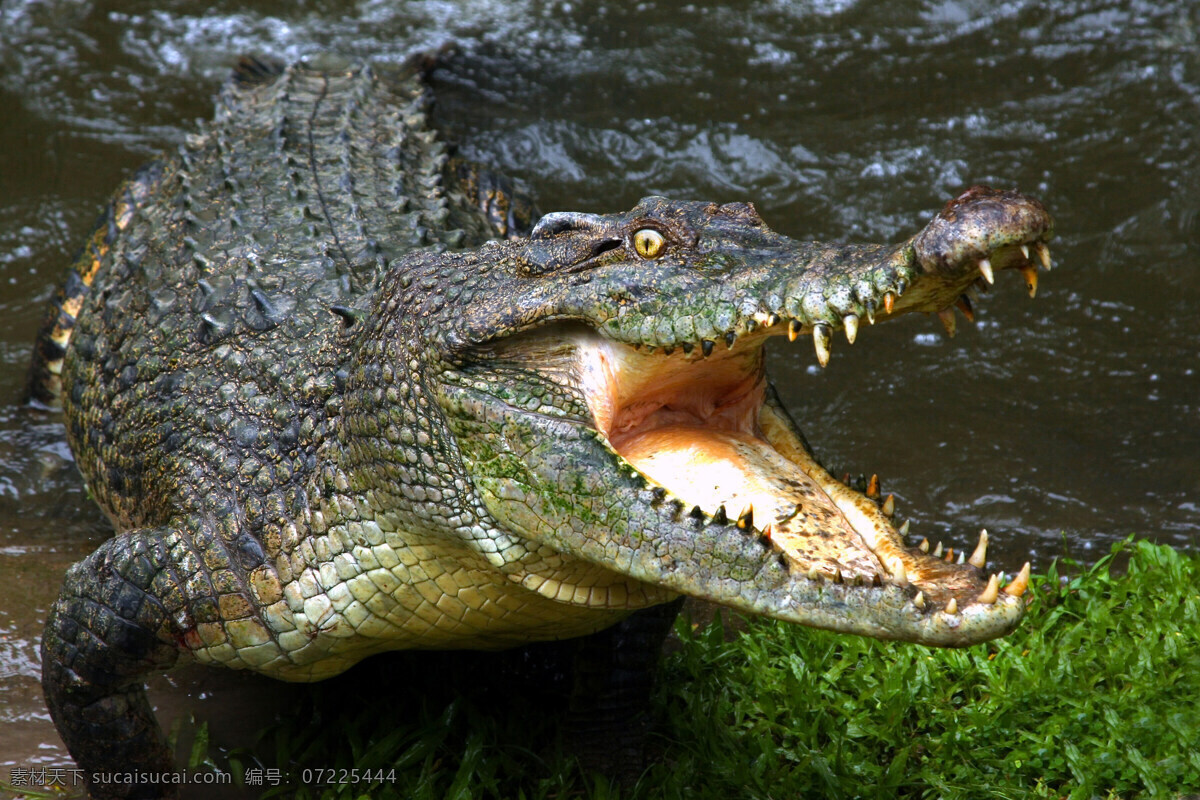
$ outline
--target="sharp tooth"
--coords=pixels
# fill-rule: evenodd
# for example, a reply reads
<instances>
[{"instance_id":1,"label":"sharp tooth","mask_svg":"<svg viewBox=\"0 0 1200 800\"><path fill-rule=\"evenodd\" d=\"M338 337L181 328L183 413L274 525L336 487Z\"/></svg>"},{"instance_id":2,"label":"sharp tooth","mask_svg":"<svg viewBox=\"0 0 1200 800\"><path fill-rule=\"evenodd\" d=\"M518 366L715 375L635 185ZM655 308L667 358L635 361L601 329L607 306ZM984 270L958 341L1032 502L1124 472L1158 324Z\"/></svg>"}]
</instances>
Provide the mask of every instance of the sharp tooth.
<instances>
[{"instance_id":1,"label":"sharp tooth","mask_svg":"<svg viewBox=\"0 0 1200 800\"><path fill-rule=\"evenodd\" d=\"M801 331L801 325L798 320L794 319L789 321L788 330L788 335L789 341L795 341Z\"/></svg>"},{"instance_id":2,"label":"sharp tooth","mask_svg":"<svg viewBox=\"0 0 1200 800\"><path fill-rule=\"evenodd\" d=\"M913 599L913 603L916 608L923 610L926 606L925 598L922 591L918 591L917 595Z\"/></svg>"},{"instance_id":3,"label":"sharp tooth","mask_svg":"<svg viewBox=\"0 0 1200 800\"><path fill-rule=\"evenodd\" d=\"M893 559L890 570L892 574L892 579L897 585L904 586L908 584L908 580L905 567L901 559L897 557Z\"/></svg>"},{"instance_id":4,"label":"sharp tooth","mask_svg":"<svg viewBox=\"0 0 1200 800\"><path fill-rule=\"evenodd\" d=\"M726 509L724 505L721 505L713 516L713 522L720 525L724 525L727 524L728 520Z\"/></svg>"},{"instance_id":5,"label":"sharp tooth","mask_svg":"<svg viewBox=\"0 0 1200 800\"><path fill-rule=\"evenodd\" d=\"M907 520L900 526L899 532L901 536L907 536L909 533L911 520Z\"/></svg>"},{"instance_id":6,"label":"sharp tooth","mask_svg":"<svg viewBox=\"0 0 1200 800\"><path fill-rule=\"evenodd\" d=\"M989 605L995 603L998 597L999 589L999 580L997 574L992 574L985 589L977 598L977 602L982 604Z\"/></svg>"},{"instance_id":7,"label":"sharp tooth","mask_svg":"<svg viewBox=\"0 0 1200 800\"><path fill-rule=\"evenodd\" d=\"M819 323L813 327L813 337L814 345L818 361L822 369L826 366L830 358L831 334L829 326L823 323Z\"/></svg>"},{"instance_id":8,"label":"sharp tooth","mask_svg":"<svg viewBox=\"0 0 1200 800\"><path fill-rule=\"evenodd\" d=\"M752 504L746 506L740 514L736 523L738 528L743 530L753 527L753 509Z\"/></svg>"},{"instance_id":9,"label":"sharp tooth","mask_svg":"<svg viewBox=\"0 0 1200 800\"><path fill-rule=\"evenodd\" d=\"M859 320L857 316L853 314L847 314L843 319L846 338L849 344L853 344L856 339Z\"/></svg>"},{"instance_id":10,"label":"sharp tooth","mask_svg":"<svg viewBox=\"0 0 1200 800\"><path fill-rule=\"evenodd\" d=\"M981 570L986 566L986 556L988 541L988 535L986 529L981 529L977 546L969 560L971 565Z\"/></svg>"},{"instance_id":11,"label":"sharp tooth","mask_svg":"<svg viewBox=\"0 0 1200 800\"><path fill-rule=\"evenodd\" d=\"M701 347L703 355L707 358L713 352L714 344L713 340L703 339L701 343Z\"/></svg>"},{"instance_id":12,"label":"sharp tooth","mask_svg":"<svg viewBox=\"0 0 1200 800\"><path fill-rule=\"evenodd\" d=\"M956 564L963 565L965 562L965 551L960 550L957 556Z\"/></svg>"},{"instance_id":13,"label":"sharp tooth","mask_svg":"<svg viewBox=\"0 0 1200 800\"><path fill-rule=\"evenodd\" d=\"M881 493L880 482L877 474L872 474L865 493L869 497L875 499L879 497Z\"/></svg>"},{"instance_id":14,"label":"sharp tooth","mask_svg":"<svg viewBox=\"0 0 1200 800\"><path fill-rule=\"evenodd\" d=\"M894 495L889 494L882 504L881 509L884 514L889 517L894 516L895 504Z\"/></svg>"},{"instance_id":15,"label":"sharp tooth","mask_svg":"<svg viewBox=\"0 0 1200 800\"><path fill-rule=\"evenodd\" d=\"M832 579L834 583L841 584L844 582L844 579L840 568L837 568Z\"/></svg>"},{"instance_id":16,"label":"sharp tooth","mask_svg":"<svg viewBox=\"0 0 1200 800\"><path fill-rule=\"evenodd\" d=\"M968 321L973 323L975 319L974 313L970 298L966 295L961 295L955 303L956 307L960 310Z\"/></svg>"},{"instance_id":17,"label":"sharp tooth","mask_svg":"<svg viewBox=\"0 0 1200 800\"><path fill-rule=\"evenodd\" d=\"M895 295L890 291L884 294L884 306L886 313L891 314L894 307L895 299Z\"/></svg>"},{"instance_id":18,"label":"sharp tooth","mask_svg":"<svg viewBox=\"0 0 1200 800\"><path fill-rule=\"evenodd\" d=\"M1030 257L1030 251L1028 245L1022 244L1020 248L1025 259L1028 260Z\"/></svg>"},{"instance_id":19,"label":"sharp tooth","mask_svg":"<svg viewBox=\"0 0 1200 800\"><path fill-rule=\"evenodd\" d=\"M736 341L737 335L732 331L726 333L724 338L727 345L727 348L731 349Z\"/></svg>"},{"instance_id":20,"label":"sharp tooth","mask_svg":"<svg viewBox=\"0 0 1200 800\"><path fill-rule=\"evenodd\" d=\"M1020 268L1020 270L1025 279L1029 295L1032 299L1036 295L1038 283L1038 276L1036 267L1031 265L1027 265Z\"/></svg>"},{"instance_id":21,"label":"sharp tooth","mask_svg":"<svg viewBox=\"0 0 1200 800\"><path fill-rule=\"evenodd\" d=\"M765 525L761 533L761 538L763 542L771 543L773 531L771 525Z\"/></svg>"},{"instance_id":22,"label":"sharp tooth","mask_svg":"<svg viewBox=\"0 0 1200 800\"><path fill-rule=\"evenodd\" d=\"M777 325L781 322L781 318L778 314L772 313L768 316L767 325L769 327L773 327Z\"/></svg>"},{"instance_id":23,"label":"sharp tooth","mask_svg":"<svg viewBox=\"0 0 1200 800\"><path fill-rule=\"evenodd\" d=\"M844 474L842 479L842 483L849 487L851 484L851 477L849 472Z\"/></svg>"},{"instance_id":24,"label":"sharp tooth","mask_svg":"<svg viewBox=\"0 0 1200 800\"><path fill-rule=\"evenodd\" d=\"M869 324L874 325L875 323L875 313L876 307L874 301L867 301L865 307Z\"/></svg>"},{"instance_id":25,"label":"sharp tooth","mask_svg":"<svg viewBox=\"0 0 1200 800\"><path fill-rule=\"evenodd\" d=\"M943 557L943 550L942 544L939 540L932 555L937 558Z\"/></svg>"},{"instance_id":26,"label":"sharp tooth","mask_svg":"<svg viewBox=\"0 0 1200 800\"><path fill-rule=\"evenodd\" d=\"M978 262L978 268L984 279L989 285L994 284L994 273L990 262L986 257Z\"/></svg>"},{"instance_id":27,"label":"sharp tooth","mask_svg":"<svg viewBox=\"0 0 1200 800\"><path fill-rule=\"evenodd\" d=\"M952 547L951 548L947 548L944 560L947 563L952 563L954 559L954 551Z\"/></svg>"},{"instance_id":28,"label":"sharp tooth","mask_svg":"<svg viewBox=\"0 0 1200 800\"><path fill-rule=\"evenodd\" d=\"M921 542L918 547L922 552L927 553L929 552L930 546L927 538L923 538Z\"/></svg>"},{"instance_id":29,"label":"sharp tooth","mask_svg":"<svg viewBox=\"0 0 1200 800\"><path fill-rule=\"evenodd\" d=\"M1016 577L1004 589L1005 593L1014 597L1021 597L1025 592L1029 583L1031 568L1029 562L1026 562Z\"/></svg>"},{"instance_id":30,"label":"sharp tooth","mask_svg":"<svg viewBox=\"0 0 1200 800\"><path fill-rule=\"evenodd\" d=\"M1044 269L1048 271L1052 270L1052 264L1048 247L1043 243L1039 241L1034 246L1040 261Z\"/></svg>"},{"instance_id":31,"label":"sharp tooth","mask_svg":"<svg viewBox=\"0 0 1200 800\"><path fill-rule=\"evenodd\" d=\"M956 598L951 598L948 602L945 607L945 613L950 614L956 614L958 610Z\"/></svg>"},{"instance_id":32,"label":"sharp tooth","mask_svg":"<svg viewBox=\"0 0 1200 800\"><path fill-rule=\"evenodd\" d=\"M956 335L956 319L953 310L948 307L938 312L938 316L947 334L951 339Z\"/></svg>"}]
</instances>

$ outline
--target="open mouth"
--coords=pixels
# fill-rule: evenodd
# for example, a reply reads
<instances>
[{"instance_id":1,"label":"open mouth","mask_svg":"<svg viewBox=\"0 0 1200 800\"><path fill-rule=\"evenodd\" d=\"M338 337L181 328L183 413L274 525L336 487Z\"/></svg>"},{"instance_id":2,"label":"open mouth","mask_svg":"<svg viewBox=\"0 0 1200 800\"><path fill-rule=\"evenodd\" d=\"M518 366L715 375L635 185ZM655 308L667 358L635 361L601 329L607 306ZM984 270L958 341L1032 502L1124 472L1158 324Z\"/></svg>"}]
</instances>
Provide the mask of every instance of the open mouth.
<instances>
[{"instance_id":1,"label":"open mouth","mask_svg":"<svg viewBox=\"0 0 1200 800\"><path fill-rule=\"evenodd\" d=\"M950 550L931 553L927 542L911 547L891 522L892 501L879 499L877 489L861 492L834 478L820 465L770 391L762 363L766 338L787 332L782 323L739 338L728 346L665 350L630 347L582 329L575 334L578 379L596 425L613 449L648 480L682 502L694 517L734 526L778 549L791 574L839 584L904 587L917 608L953 612L969 604L993 605L1002 591L1019 598L1028 584L1028 567L1001 591L999 575L985 576L987 535L983 532L972 553Z\"/></svg>"}]
</instances>

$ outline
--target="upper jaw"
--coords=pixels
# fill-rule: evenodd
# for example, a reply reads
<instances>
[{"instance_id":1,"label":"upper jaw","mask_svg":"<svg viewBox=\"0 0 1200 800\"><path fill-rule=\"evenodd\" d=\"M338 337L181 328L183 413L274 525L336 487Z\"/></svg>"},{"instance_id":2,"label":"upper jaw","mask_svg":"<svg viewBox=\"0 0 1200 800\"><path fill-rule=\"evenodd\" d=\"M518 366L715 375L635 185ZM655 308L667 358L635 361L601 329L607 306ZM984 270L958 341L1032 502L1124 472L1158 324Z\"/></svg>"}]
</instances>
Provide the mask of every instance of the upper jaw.
<instances>
[{"instance_id":1,"label":"upper jaw","mask_svg":"<svg viewBox=\"0 0 1200 800\"><path fill-rule=\"evenodd\" d=\"M987 291L1001 270L1019 271L1032 297L1036 292L1039 269L1051 269L1047 243L1053 236L1053 221L1041 203L1020 193L974 186L949 202L921 232L901 244L828 246L793 241L762 228L755 229L753 243L731 241L722 257L719 245L702 240L713 251L696 258L700 264L727 264L725 271L705 283L681 286L675 297L669 292L650 292L643 303L622 304L614 308L602 304L587 317L603 336L637 347L709 355L723 344L730 349L740 338L779 335L811 337L818 361L824 367L831 356L834 332L841 330L852 345L862 325L913 312L936 313L953 336L955 307L972 320L975 291Z\"/></svg>"}]
</instances>

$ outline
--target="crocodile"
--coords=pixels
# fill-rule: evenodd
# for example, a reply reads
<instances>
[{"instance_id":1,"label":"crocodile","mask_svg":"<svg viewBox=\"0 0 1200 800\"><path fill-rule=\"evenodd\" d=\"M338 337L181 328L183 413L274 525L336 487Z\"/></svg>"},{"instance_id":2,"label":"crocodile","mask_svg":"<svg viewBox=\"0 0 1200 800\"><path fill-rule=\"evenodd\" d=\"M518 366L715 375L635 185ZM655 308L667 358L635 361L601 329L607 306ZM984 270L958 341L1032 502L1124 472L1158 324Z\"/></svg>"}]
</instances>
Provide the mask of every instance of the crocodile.
<instances>
[{"instance_id":1,"label":"crocodile","mask_svg":"<svg viewBox=\"0 0 1200 800\"><path fill-rule=\"evenodd\" d=\"M579 716L606 716L592 744L637 750L637 724L655 657L681 596L697 597L749 613L847 633L955 648L1012 632L1025 610L1028 565L1010 581L986 572L986 535L970 555L908 542L876 485L831 477L777 397L764 368L764 346L772 337L811 338L820 365L827 363L836 331L853 344L861 327L911 313L972 314L971 296L1003 269L1022 273L1032 294L1054 225L1043 205L1017 192L973 187L948 203L921 232L898 244L826 244L793 240L769 229L752 204L644 199L626 213L546 213L506 180L456 157L431 124L425 67L392 68L326 60L285 66L245 59L217 98L215 119L172 154L140 170L117 191L70 271L35 347L32 390L43 403L62 406L69 442L84 481L117 532L68 571L43 633L43 687L53 721L86 776L118 769L122 778L171 770L172 761L144 690L144 676L190 661L252 671L287 681L320 681L375 653L400 649L492 649L577 637L596 653L630 650L593 670L600 687ZM156 797L170 792L162 784L96 782L88 785L94 797Z\"/></svg>"}]
</instances>

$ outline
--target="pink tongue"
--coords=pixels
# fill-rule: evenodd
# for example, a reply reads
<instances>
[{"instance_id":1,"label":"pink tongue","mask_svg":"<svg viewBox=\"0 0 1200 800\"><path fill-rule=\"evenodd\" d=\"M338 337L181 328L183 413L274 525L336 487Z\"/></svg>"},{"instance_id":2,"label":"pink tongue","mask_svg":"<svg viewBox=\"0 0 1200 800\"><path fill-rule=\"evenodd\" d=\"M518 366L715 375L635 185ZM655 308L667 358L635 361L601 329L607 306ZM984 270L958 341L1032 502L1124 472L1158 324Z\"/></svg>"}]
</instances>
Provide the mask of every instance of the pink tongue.
<instances>
[{"instance_id":1,"label":"pink tongue","mask_svg":"<svg viewBox=\"0 0 1200 800\"><path fill-rule=\"evenodd\" d=\"M831 577L838 568L844 573L872 575L883 570L878 560L813 479L761 439L749 434L690 425L673 425L623 437L620 447L621 455L643 473L688 504L697 505L711 516L722 504L732 520L752 506L754 526L760 531L770 525L772 540L803 570L814 567Z\"/></svg>"}]
</instances>

